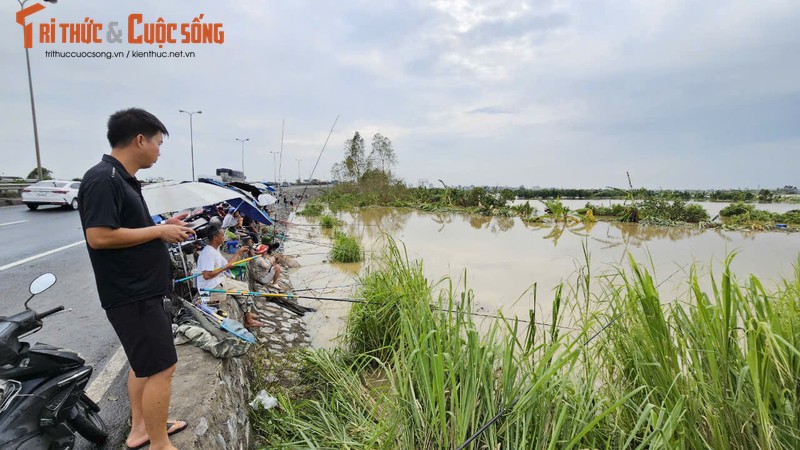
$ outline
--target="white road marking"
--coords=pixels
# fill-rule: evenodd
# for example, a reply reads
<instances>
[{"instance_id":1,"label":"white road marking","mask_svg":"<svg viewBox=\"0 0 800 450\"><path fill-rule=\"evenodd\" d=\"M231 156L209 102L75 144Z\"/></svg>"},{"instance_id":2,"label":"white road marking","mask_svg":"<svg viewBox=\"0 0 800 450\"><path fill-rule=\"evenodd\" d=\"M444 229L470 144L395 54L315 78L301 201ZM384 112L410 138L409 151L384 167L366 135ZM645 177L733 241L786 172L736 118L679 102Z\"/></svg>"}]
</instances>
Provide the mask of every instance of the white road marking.
<instances>
[{"instance_id":1,"label":"white road marking","mask_svg":"<svg viewBox=\"0 0 800 450\"><path fill-rule=\"evenodd\" d=\"M0 266L0 272L29 262L58 252L64 250L80 245L84 244L86 240L83 240L67 245L36 255L2 266Z\"/></svg>"},{"instance_id":2,"label":"white road marking","mask_svg":"<svg viewBox=\"0 0 800 450\"><path fill-rule=\"evenodd\" d=\"M94 402L98 403L106 393L113 382L119 375L128 361L123 348L119 347L103 370L92 382L85 392Z\"/></svg>"},{"instance_id":3,"label":"white road marking","mask_svg":"<svg viewBox=\"0 0 800 450\"><path fill-rule=\"evenodd\" d=\"M5 226L17 224L24 223L28 221L26 220L20 220L22 221L18 221L6 223L0 224L0 227Z\"/></svg>"}]
</instances>

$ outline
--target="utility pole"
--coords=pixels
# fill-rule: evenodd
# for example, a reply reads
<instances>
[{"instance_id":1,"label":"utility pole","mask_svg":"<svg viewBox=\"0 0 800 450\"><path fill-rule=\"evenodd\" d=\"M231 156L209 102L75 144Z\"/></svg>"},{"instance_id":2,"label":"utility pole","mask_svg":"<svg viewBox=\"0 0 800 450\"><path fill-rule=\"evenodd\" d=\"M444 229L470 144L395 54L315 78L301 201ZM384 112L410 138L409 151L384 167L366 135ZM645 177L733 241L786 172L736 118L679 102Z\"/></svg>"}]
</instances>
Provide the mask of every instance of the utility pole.
<instances>
[{"instance_id":1,"label":"utility pole","mask_svg":"<svg viewBox=\"0 0 800 450\"><path fill-rule=\"evenodd\" d=\"M37 123L33 89L29 54L29 50L26 46L25 51L27 71L29 86L30 101L31 105L33 128L34 134L35 152L37 164L38 181L43 181L43 172L41 163L39 139L38 138L38 128ZM24 10L24 5L29 0L17 0L20 6L20 11ZM43 0L46 2L55 4L58 0ZM44 8L41 6L40 10Z\"/></svg>"}]
</instances>

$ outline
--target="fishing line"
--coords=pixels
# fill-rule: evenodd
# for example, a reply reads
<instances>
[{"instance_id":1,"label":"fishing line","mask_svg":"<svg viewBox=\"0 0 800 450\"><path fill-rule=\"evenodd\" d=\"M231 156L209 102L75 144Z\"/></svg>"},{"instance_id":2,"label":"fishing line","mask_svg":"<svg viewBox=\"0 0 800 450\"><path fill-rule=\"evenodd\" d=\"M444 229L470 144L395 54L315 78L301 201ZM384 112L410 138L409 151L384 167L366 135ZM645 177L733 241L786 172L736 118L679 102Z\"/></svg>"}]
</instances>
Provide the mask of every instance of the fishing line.
<instances>
[{"instance_id":1,"label":"fishing line","mask_svg":"<svg viewBox=\"0 0 800 450\"><path fill-rule=\"evenodd\" d=\"M387 305L391 304L387 302L369 301L365 299L350 298L327 297L276 293L272 293L215 289L200 289L201 292L223 293L233 295L260 297L267 297L295 299L308 299L322 301L342 302L362 304ZM512 320L525 323L531 323L543 326L552 327L552 324L540 322L530 322L532 321L516 318L512 319L503 316L455 310L437 308L433 305L429 305L432 309L441 312L464 314L489 318L508 320ZM555 325L556 327L578 331L578 329L561 325Z\"/></svg>"},{"instance_id":2,"label":"fishing line","mask_svg":"<svg viewBox=\"0 0 800 450\"><path fill-rule=\"evenodd\" d=\"M490 426L499 420L509 409L513 409L522 397L532 390L532 388L519 396L507 407L503 406L495 416L482 426L471 436L456 449L458 450L462 450L476 439ZM623 316L628 311L622 311L614 317L605 325L582 344L582 347L586 347L593 340L601 334ZM660 283L655 287L658 288L679 272L685 270L686 264Z\"/></svg>"},{"instance_id":3,"label":"fishing line","mask_svg":"<svg viewBox=\"0 0 800 450\"><path fill-rule=\"evenodd\" d=\"M203 272L195 274L186 277L175 280L174 281L175 284L182 282L188 281L201 276ZM259 256L257 254L256 256L250 257L234 262L232 265L237 266L247 262ZM219 270L223 268L216 268L212 270Z\"/></svg>"},{"instance_id":4,"label":"fishing line","mask_svg":"<svg viewBox=\"0 0 800 450\"><path fill-rule=\"evenodd\" d=\"M312 179L321 157L325 150L331 136L339 119L338 113L326 139L324 143L309 177L309 180ZM300 198L297 203L292 209L292 210L287 218L287 222L293 216L299 207L302 202L306 192L308 185L305 185L301 194ZM302 182L301 174L298 172L298 176ZM282 240L285 240L285 236Z\"/></svg>"},{"instance_id":5,"label":"fishing line","mask_svg":"<svg viewBox=\"0 0 800 450\"><path fill-rule=\"evenodd\" d=\"M302 292L307 291L322 290L335 289L351 287L359 286L362 284L358 283L354 283L352 284L345 285L331 286L314 288L296 289L292 291L295 292Z\"/></svg>"}]
</instances>

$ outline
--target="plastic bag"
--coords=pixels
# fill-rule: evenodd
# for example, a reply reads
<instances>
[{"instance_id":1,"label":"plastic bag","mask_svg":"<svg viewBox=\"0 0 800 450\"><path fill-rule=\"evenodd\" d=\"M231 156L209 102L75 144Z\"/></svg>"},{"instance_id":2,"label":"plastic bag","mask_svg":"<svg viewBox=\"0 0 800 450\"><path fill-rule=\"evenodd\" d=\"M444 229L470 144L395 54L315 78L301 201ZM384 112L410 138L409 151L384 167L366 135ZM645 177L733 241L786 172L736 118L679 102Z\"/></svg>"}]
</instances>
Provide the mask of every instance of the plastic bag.
<instances>
[{"instance_id":1,"label":"plastic bag","mask_svg":"<svg viewBox=\"0 0 800 450\"><path fill-rule=\"evenodd\" d=\"M257 395L254 400L249 403L250 407L255 409L261 407L268 410L276 406L278 402L276 398L269 395L262 389Z\"/></svg>"}]
</instances>

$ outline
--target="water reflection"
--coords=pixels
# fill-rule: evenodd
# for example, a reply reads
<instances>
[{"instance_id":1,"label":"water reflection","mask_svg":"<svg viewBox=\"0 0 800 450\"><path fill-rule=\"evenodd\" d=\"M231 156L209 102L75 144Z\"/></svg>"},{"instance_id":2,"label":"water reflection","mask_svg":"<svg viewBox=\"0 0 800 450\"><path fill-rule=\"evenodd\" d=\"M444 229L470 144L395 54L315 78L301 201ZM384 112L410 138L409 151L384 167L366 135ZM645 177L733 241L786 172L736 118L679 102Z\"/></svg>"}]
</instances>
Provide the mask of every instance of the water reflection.
<instances>
[{"instance_id":1,"label":"water reflection","mask_svg":"<svg viewBox=\"0 0 800 450\"><path fill-rule=\"evenodd\" d=\"M338 215L346 231L360 239L366 252L382 248L384 232L406 247L409 259L423 259L425 273L429 280L438 280L443 276L450 276L456 286L463 286L468 275L467 286L474 292L476 309L489 314L501 309L505 315L527 317L529 309L535 308L538 317L549 316L554 288L564 281L570 287L586 263L584 248L589 251L592 277L613 275L619 267L627 268L628 255L648 266L660 287L663 302L686 298L688 267L696 263L701 274L713 269L718 274L721 262L733 251L738 252L731 269L741 277L754 273L765 286L774 286L782 278L791 276L800 250L800 233L745 233L712 229L655 227L615 222L524 223L517 218L502 218L453 213L432 213L390 208L368 208ZM298 287L344 284L369 264L343 266L318 263L326 256L301 256L299 260L308 272L306 278L296 283ZM537 284L538 302L534 300L529 288ZM346 280L333 279L339 275Z\"/></svg>"},{"instance_id":2,"label":"water reflection","mask_svg":"<svg viewBox=\"0 0 800 450\"><path fill-rule=\"evenodd\" d=\"M468 215L468 223L475 229L487 229L494 234L508 231L514 227L515 223L515 217L495 217L479 215ZM450 220L452 222L452 216Z\"/></svg>"},{"instance_id":3,"label":"water reflection","mask_svg":"<svg viewBox=\"0 0 800 450\"><path fill-rule=\"evenodd\" d=\"M343 221L348 229L349 234L358 235L365 235L372 238L378 237L382 232L391 235L403 228L411 215L411 211L397 208L362 208L364 209L354 211L338 213L337 218Z\"/></svg>"},{"instance_id":4,"label":"water reflection","mask_svg":"<svg viewBox=\"0 0 800 450\"><path fill-rule=\"evenodd\" d=\"M452 223L453 215L452 213L444 213L438 212L440 213L432 213L431 218L433 222L439 224L440 226L437 231L438 234L443 231L446 225Z\"/></svg>"},{"instance_id":5,"label":"water reflection","mask_svg":"<svg viewBox=\"0 0 800 450\"><path fill-rule=\"evenodd\" d=\"M491 221L491 217L478 215L473 215L468 218L469 223L473 228L477 229L481 229L488 225Z\"/></svg>"}]
</instances>

